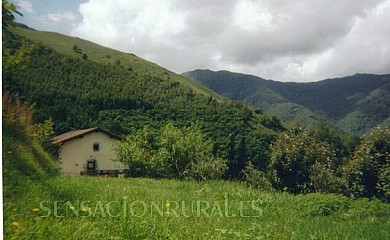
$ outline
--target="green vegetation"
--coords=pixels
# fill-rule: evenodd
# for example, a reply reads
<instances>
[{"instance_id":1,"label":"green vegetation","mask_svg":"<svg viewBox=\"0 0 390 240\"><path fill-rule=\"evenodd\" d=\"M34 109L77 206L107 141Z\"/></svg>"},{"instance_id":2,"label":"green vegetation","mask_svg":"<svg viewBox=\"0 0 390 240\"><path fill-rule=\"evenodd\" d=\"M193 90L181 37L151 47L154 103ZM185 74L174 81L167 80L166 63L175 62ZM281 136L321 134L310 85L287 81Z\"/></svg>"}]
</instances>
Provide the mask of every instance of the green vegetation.
<instances>
[{"instance_id":1,"label":"green vegetation","mask_svg":"<svg viewBox=\"0 0 390 240\"><path fill-rule=\"evenodd\" d=\"M187 128L179 129L175 127L171 124L167 124L161 131L151 129L147 126L133 135L128 136L126 140L115 145L114 150L117 157L116 161L122 162L129 168L131 176L138 176L158 178L176 178L181 179L190 178L206 180L222 178L227 168L226 162L220 158L213 155L213 142L205 138L198 124L193 125Z\"/></svg>"},{"instance_id":2,"label":"green vegetation","mask_svg":"<svg viewBox=\"0 0 390 240\"><path fill-rule=\"evenodd\" d=\"M337 167L337 160L334 147L325 141L320 141L306 131L299 129L294 129L281 135L272 147L272 151L270 167L273 175L273 179L278 189L286 189L293 193L318 192L338 192L340 188L340 180L336 177Z\"/></svg>"},{"instance_id":3,"label":"green vegetation","mask_svg":"<svg viewBox=\"0 0 390 240\"><path fill-rule=\"evenodd\" d=\"M28 129L24 123L14 120L16 119L5 118L3 121L3 133L2 137L3 145L2 160L3 182L3 196L5 201L14 202L21 193L26 193L30 191L29 187L34 184L59 174L56 164L48 153L43 149L41 145L28 134Z\"/></svg>"},{"instance_id":4,"label":"green vegetation","mask_svg":"<svg viewBox=\"0 0 390 240\"><path fill-rule=\"evenodd\" d=\"M376 197L385 201L390 202L390 130L377 129L371 133L368 138L364 139L360 145L357 148L352 158L345 167L344 171L345 175L348 180L349 187L348 188L351 195L355 196Z\"/></svg>"},{"instance_id":5,"label":"green vegetation","mask_svg":"<svg viewBox=\"0 0 390 240\"><path fill-rule=\"evenodd\" d=\"M293 125L298 124L305 127L312 128L322 123L335 126L345 132L356 134L366 133L378 125L385 127L390 127L386 120L390 115L390 75L381 75L359 74L352 76L309 83L285 83L261 79L254 76L223 71L215 72L207 70L197 70L183 74L183 75L230 99L255 107L270 115L274 115L281 119Z\"/></svg>"},{"instance_id":6,"label":"green vegetation","mask_svg":"<svg viewBox=\"0 0 390 240\"><path fill-rule=\"evenodd\" d=\"M18 13L16 14L22 15L16 10L16 6L12 3L8 3L8 1L4 0L2 0L2 31L5 32L6 32L9 26L12 25L13 25L15 17L14 17L13 13Z\"/></svg>"},{"instance_id":7,"label":"green vegetation","mask_svg":"<svg viewBox=\"0 0 390 240\"><path fill-rule=\"evenodd\" d=\"M141 178L111 178L70 176L58 173L53 161L27 132L28 129L7 120L3 125L3 193L4 197L3 210L4 238L9 239L106 239L110 238L137 239L252 239L260 238L277 239L329 238L334 239L386 239L390 237L390 211L388 205L377 200L353 199L333 194L319 194L293 195L286 193L249 188L240 182L220 181L197 181L163 179L157 180ZM259 170L247 169L248 175Z\"/></svg>"},{"instance_id":8,"label":"green vegetation","mask_svg":"<svg viewBox=\"0 0 390 240\"><path fill-rule=\"evenodd\" d=\"M3 42L4 62L12 62L3 73L3 89L13 95L18 95L22 100L33 106L33 123L42 123L50 119L54 122L54 133L59 134L72 130L98 126L121 135L132 134L142 129L147 125L153 129L161 129L168 123L173 123L176 128L190 127L194 122L198 122L207 138L213 140L213 154L227 161L228 169L226 177L237 178L248 161L252 162L257 166L265 165L264 160L268 158L270 145L276 132L285 129L278 120L247 108L241 104L223 100L215 94L204 90L199 85L190 81L171 73L166 75L162 69L145 61L134 63L132 56L118 64L96 60L89 51L99 53L102 48L105 57L109 52L111 61L123 55L96 45L73 38L65 37L49 42L58 44L57 48L63 49L59 46L69 46L68 54L61 54L52 48L37 43L15 34L19 31L26 31L32 36L45 35L49 40L51 35L31 30L18 28L14 29L15 35ZM88 49L88 60L83 60L76 51L85 53ZM23 56L24 61L13 61L16 56Z\"/></svg>"},{"instance_id":9,"label":"green vegetation","mask_svg":"<svg viewBox=\"0 0 390 240\"><path fill-rule=\"evenodd\" d=\"M294 196L286 193L268 192L251 189L237 182L215 181L200 182L171 180L133 179L85 177L60 175L56 177L26 185L28 190L21 189L14 194L14 201L6 198L4 204L4 231L6 239L112 239L116 238L125 239L268 239L327 239L389 239L390 213L388 205L375 200L368 201L367 199L353 200L338 195L312 194ZM252 200L256 206L253 210L251 206Z\"/></svg>"},{"instance_id":10,"label":"green vegetation","mask_svg":"<svg viewBox=\"0 0 390 240\"><path fill-rule=\"evenodd\" d=\"M386 239L390 237L390 212L388 204L366 199L352 200L346 197L330 194L311 194L294 196L286 193L251 189L238 182L218 181L183 181L162 179L158 180L140 178L136 179L90 177L59 175L52 175L56 172L52 161L32 139L24 133L6 125L3 127L4 201L4 238L9 239L106 239L110 238L137 239L252 239L260 238L277 239L329 238L334 239Z\"/></svg>"},{"instance_id":11,"label":"green vegetation","mask_svg":"<svg viewBox=\"0 0 390 240\"><path fill-rule=\"evenodd\" d=\"M154 78L158 78L164 81L168 81L179 82L180 84L190 88L197 93L209 96L219 101L225 101L224 98L205 87L186 78L174 73L155 64L139 57L133 54L125 53L112 49L98 45L89 41L56 33L50 32L35 31L26 27L16 27L11 29L11 31L16 34L48 47L60 54L69 57L85 60L84 54L86 55L88 60L97 63L108 65L114 65L136 73L139 75L146 75Z\"/></svg>"},{"instance_id":12,"label":"green vegetation","mask_svg":"<svg viewBox=\"0 0 390 240\"><path fill-rule=\"evenodd\" d=\"M286 129L277 117L270 117L236 102L228 101L198 85L136 57L104 48L85 41L60 35L17 28L8 33L8 29L13 17L6 19L6 38L3 42L3 206L4 233L6 239L282 239L390 239L390 220L389 195L390 131L379 129L360 139L352 135L342 135L325 125L318 125L309 130L298 128ZM51 154L50 140L53 135L74 129L99 126L128 137L116 146L118 161L127 164L133 177L150 177L155 179L139 178L107 178L60 175ZM371 101L377 103L387 93L381 89L370 93L370 97L358 102L366 113ZM276 103L284 99L268 89L269 102ZM3 0L3 14L12 14L14 7ZM300 95L294 91L291 96Z\"/></svg>"}]
</instances>

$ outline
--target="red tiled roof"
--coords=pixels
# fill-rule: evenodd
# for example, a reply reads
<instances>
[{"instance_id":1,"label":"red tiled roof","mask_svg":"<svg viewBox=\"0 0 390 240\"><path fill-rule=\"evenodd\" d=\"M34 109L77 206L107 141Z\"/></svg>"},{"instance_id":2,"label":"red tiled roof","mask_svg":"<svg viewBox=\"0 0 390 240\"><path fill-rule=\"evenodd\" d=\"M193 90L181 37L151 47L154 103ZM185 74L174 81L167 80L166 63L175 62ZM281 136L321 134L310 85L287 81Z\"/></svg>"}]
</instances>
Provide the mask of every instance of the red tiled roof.
<instances>
[{"instance_id":1,"label":"red tiled roof","mask_svg":"<svg viewBox=\"0 0 390 240\"><path fill-rule=\"evenodd\" d=\"M106 130L102 129L99 128L99 127L95 127L93 128L78 130L71 131L57 136L53 138L53 144L60 144L60 143L68 141L78 137L80 137L92 132L102 132L110 136L111 137L119 139L123 139L122 138Z\"/></svg>"}]
</instances>

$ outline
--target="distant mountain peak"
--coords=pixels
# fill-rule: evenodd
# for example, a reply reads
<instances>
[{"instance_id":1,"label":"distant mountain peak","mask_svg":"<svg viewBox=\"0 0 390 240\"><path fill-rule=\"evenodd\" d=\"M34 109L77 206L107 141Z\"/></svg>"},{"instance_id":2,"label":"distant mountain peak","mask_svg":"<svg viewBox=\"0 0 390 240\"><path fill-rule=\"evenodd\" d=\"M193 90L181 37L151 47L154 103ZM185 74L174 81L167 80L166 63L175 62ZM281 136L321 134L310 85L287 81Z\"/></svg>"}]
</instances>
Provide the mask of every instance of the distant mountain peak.
<instances>
[{"instance_id":1,"label":"distant mountain peak","mask_svg":"<svg viewBox=\"0 0 390 240\"><path fill-rule=\"evenodd\" d=\"M350 76L327 79L316 82L295 83L291 82L281 82L263 79L257 76L226 71L196 70L182 74L185 76L232 100L240 101L249 106L258 108L269 114L273 114L281 119L293 124L297 123L304 126L316 125L322 122L326 122L335 126L347 132L358 133L363 133L380 124L390 117L390 94L389 90L390 82L390 74L379 75L364 73L357 73Z\"/></svg>"}]
</instances>

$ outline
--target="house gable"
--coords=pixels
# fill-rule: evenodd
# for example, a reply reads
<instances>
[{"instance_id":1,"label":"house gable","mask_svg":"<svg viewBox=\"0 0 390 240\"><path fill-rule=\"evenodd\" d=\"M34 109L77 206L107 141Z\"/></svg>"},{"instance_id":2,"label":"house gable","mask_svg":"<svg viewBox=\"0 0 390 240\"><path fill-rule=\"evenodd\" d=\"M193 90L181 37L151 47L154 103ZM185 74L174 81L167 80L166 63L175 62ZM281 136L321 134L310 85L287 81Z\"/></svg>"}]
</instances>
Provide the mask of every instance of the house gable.
<instances>
[{"instance_id":1,"label":"house gable","mask_svg":"<svg viewBox=\"0 0 390 240\"><path fill-rule=\"evenodd\" d=\"M99 128L89 128L91 129L86 129L69 132L58 136L53 139L53 143L58 147L58 164L63 172L75 174L79 174L84 171L86 171L92 166L91 162L94 162L93 167L97 170L112 170L125 169L122 163L112 161L115 159L115 154L112 149L114 144L122 138Z\"/></svg>"},{"instance_id":2,"label":"house gable","mask_svg":"<svg viewBox=\"0 0 390 240\"><path fill-rule=\"evenodd\" d=\"M64 142L69 141L76 138L80 138L87 134L91 133L92 132L100 132L104 133L112 138L117 138L115 139L121 140L122 138L106 130L96 127L92 128L86 129L72 131L59 135L53 138L53 144L56 145L60 144Z\"/></svg>"}]
</instances>

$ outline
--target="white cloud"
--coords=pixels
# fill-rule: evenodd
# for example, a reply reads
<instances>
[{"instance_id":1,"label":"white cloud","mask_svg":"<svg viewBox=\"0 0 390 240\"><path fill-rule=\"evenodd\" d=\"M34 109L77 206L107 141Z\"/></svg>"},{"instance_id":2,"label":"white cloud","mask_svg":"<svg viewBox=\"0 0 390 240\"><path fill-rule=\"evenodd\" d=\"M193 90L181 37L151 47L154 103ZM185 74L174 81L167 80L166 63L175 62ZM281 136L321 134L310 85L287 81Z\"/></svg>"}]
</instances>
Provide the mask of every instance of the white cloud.
<instances>
[{"instance_id":1,"label":"white cloud","mask_svg":"<svg viewBox=\"0 0 390 240\"><path fill-rule=\"evenodd\" d=\"M66 12L56 13L51 13L46 15L45 18L46 20L57 23L64 22L72 22L76 20L77 18L76 14L70 11L64 11Z\"/></svg>"},{"instance_id":2,"label":"white cloud","mask_svg":"<svg viewBox=\"0 0 390 240\"><path fill-rule=\"evenodd\" d=\"M377 73L379 74L390 73L390 41L390 27L388 23L390 22L390 1L386 1L370 11L364 16L355 18L354 23L349 32L341 39L334 44L324 53L318 53L314 56L307 59L304 63L304 69L313 71L309 75L310 79L317 78L318 81L323 78L350 75L356 73Z\"/></svg>"},{"instance_id":3,"label":"white cloud","mask_svg":"<svg viewBox=\"0 0 390 240\"><path fill-rule=\"evenodd\" d=\"M266 6L261 2L257 2L246 0L242 0L238 2L233 11L233 15L234 23L240 28L244 30L250 31L254 31L258 30L263 27L267 28L271 27L272 18L273 18L271 13L267 6Z\"/></svg>"},{"instance_id":4,"label":"white cloud","mask_svg":"<svg viewBox=\"0 0 390 240\"><path fill-rule=\"evenodd\" d=\"M170 44L170 40L172 36L180 32L185 27L184 18L184 13L175 10L171 1L165 0L156 1L150 0L135 0L130 2L125 0L104 1L90 0L89 2L81 5L79 10L84 19L72 32L73 35L82 36L102 44L108 45L119 48L123 50L130 50L137 51L139 48L144 54L146 49L153 49L157 48L162 44Z\"/></svg>"},{"instance_id":5,"label":"white cloud","mask_svg":"<svg viewBox=\"0 0 390 240\"><path fill-rule=\"evenodd\" d=\"M132 52L177 72L189 71L197 68L224 69L254 74L264 78L287 81L308 81L363 72L383 73L390 72L390 26L390 0L315 0L278 1L264 0L184 0L134 0L130 2L125 0L116 0L106 1L90 0L80 6L79 11L83 19L72 31L73 35L88 39L98 43L128 52Z\"/></svg>"},{"instance_id":6,"label":"white cloud","mask_svg":"<svg viewBox=\"0 0 390 240\"><path fill-rule=\"evenodd\" d=\"M18 1L16 5L19 7L22 13L34 13L33 7L31 2L30 1L22 0L23 1Z\"/></svg>"}]
</instances>

